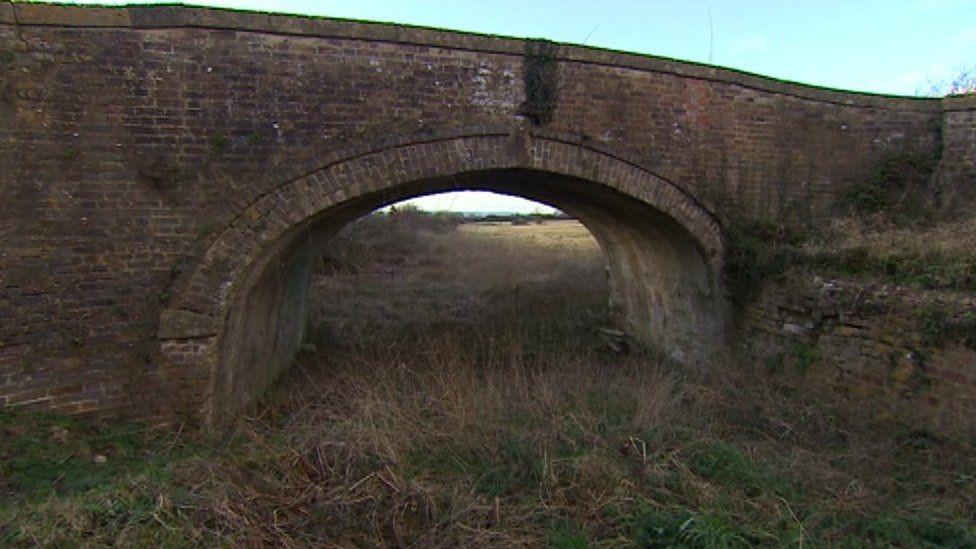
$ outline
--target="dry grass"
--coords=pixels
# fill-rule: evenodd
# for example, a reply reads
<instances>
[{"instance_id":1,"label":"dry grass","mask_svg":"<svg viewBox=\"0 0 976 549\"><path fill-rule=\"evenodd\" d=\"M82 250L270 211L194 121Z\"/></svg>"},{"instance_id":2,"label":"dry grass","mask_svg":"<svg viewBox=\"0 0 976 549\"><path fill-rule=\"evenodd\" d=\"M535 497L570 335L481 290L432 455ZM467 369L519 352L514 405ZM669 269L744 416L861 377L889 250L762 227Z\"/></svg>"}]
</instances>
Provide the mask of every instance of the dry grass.
<instances>
[{"instance_id":1,"label":"dry grass","mask_svg":"<svg viewBox=\"0 0 976 549\"><path fill-rule=\"evenodd\" d=\"M976 291L976 218L964 218L940 224L917 227L870 227L855 218L837 220L826 232L827 238L807 242L800 251L812 259L813 266L831 273L874 279L880 282L902 284L926 289L971 292Z\"/></svg>"},{"instance_id":2,"label":"dry grass","mask_svg":"<svg viewBox=\"0 0 976 549\"><path fill-rule=\"evenodd\" d=\"M968 294L976 293L976 220L969 216L952 221L936 224L921 224L908 227L855 218L844 218L836 220L826 227L811 228L803 230L777 224L760 223L743 225L730 231L732 245L727 259L728 279L736 305L740 307L748 303L765 281L788 274L792 277L805 274L858 280L871 284L903 286L907 289Z\"/></svg>"},{"instance_id":3,"label":"dry grass","mask_svg":"<svg viewBox=\"0 0 976 549\"><path fill-rule=\"evenodd\" d=\"M388 332L423 332L452 323L462 325L477 323L489 334L517 323L538 324L539 328L576 326L592 334L596 325L605 324L606 277L602 253L588 232L576 221L555 221L540 225L521 226L473 223L447 233L419 232L420 238L398 238L395 232L382 241L357 246L364 238L357 236L355 226L326 252L327 276L316 278L312 339L318 342L338 341L367 343ZM350 255L347 250L359 247L358 251Z\"/></svg>"},{"instance_id":4,"label":"dry grass","mask_svg":"<svg viewBox=\"0 0 976 549\"><path fill-rule=\"evenodd\" d=\"M910 413L891 413L869 403L850 404L811 391L802 377L773 377L754 368L716 367L706 375L677 370L653 356L611 354L601 347L593 328L604 323L602 261L578 224L526 226L464 226L456 231L426 231L352 253L332 249L326 276L316 282L316 351L305 353L254 414L239 421L230 437L219 443L192 436L95 427L85 423L26 415L0 415L0 476L0 542L12 545L180 545L388 547L527 546L577 547L877 546L976 546L976 457L973 437L934 434L915 424ZM95 452L109 456L106 465L91 462Z\"/></svg>"},{"instance_id":5,"label":"dry grass","mask_svg":"<svg viewBox=\"0 0 976 549\"><path fill-rule=\"evenodd\" d=\"M255 466L241 477L241 455L234 455L209 465L213 480L204 489L217 497L207 507L221 510L220 530L232 531L245 524L251 537L269 543L297 546L327 539L344 546L407 546L512 545L540 543L559 522L578 524L600 515L608 504L634 505L626 472L606 459L619 451L618 444L665 420L675 396L674 383L661 371L623 364L611 368L581 361L528 364L504 361L486 365L471 354L470 347L448 338L423 341L424 354L409 358L375 349L350 351L341 364L324 371L318 363L305 364L289 385L307 385L305 391L279 390L275 406L240 431L253 442L246 447ZM288 442L269 445L278 454L269 456L267 440L284 435Z\"/></svg>"},{"instance_id":6,"label":"dry grass","mask_svg":"<svg viewBox=\"0 0 976 549\"><path fill-rule=\"evenodd\" d=\"M541 224L514 225L503 223L468 223L458 227L457 233L461 235L474 235L482 240L493 240L512 248L519 249L524 253L526 248L530 246L533 251L543 249L565 254L578 254L578 259L590 259L599 258L600 254L599 246L590 233L576 220L551 220Z\"/></svg>"},{"instance_id":7,"label":"dry grass","mask_svg":"<svg viewBox=\"0 0 976 549\"><path fill-rule=\"evenodd\" d=\"M867 226L853 218L844 218L836 221L829 227L828 232L832 237L826 242L818 242L810 244L807 249L812 253L841 250L863 249L872 256L881 259L892 257L932 257L973 259L976 255L976 218L966 218L923 228L913 227L892 227L880 230Z\"/></svg>"}]
</instances>

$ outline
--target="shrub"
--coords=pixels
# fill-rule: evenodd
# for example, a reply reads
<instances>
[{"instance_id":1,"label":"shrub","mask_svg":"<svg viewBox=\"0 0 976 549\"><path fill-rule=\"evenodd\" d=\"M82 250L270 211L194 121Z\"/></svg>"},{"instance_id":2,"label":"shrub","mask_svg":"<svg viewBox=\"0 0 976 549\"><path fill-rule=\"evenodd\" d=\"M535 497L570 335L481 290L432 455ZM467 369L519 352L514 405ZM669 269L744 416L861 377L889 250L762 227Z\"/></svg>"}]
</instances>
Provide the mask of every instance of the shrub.
<instances>
[{"instance_id":1,"label":"shrub","mask_svg":"<svg viewBox=\"0 0 976 549\"><path fill-rule=\"evenodd\" d=\"M891 155L882 160L868 178L848 188L842 196L841 203L846 204L853 214L876 216L879 220L903 225L913 222L923 222L930 221L935 209L938 193L932 181L932 175L937 163L937 157L920 153L908 152Z\"/></svg>"},{"instance_id":2,"label":"shrub","mask_svg":"<svg viewBox=\"0 0 976 549\"><path fill-rule=\"evenodd\" d=\"M924 335L926 344L933 347L940 347L951 341L959 341L969 348L976 351L976 314L970 312L958 318L952 317L942 308L935 306L927 306L919 309L916 313L916 321L920 330Z\"/></svg>"},{"instance_id":3,"label":"shrub","mask_svg":"<svg viewBox=\"0 0 976 549\"><path fill-rule=\"evenodd\" d=\"M725 265L725 276L729 293L735 312L741 312L744 307L755 298L765 281L771 277L781 274L800 260L796 247L807 237L801 230L774 223L753 222L734 226L729 229Z\"/></svg>"}]
</instances>

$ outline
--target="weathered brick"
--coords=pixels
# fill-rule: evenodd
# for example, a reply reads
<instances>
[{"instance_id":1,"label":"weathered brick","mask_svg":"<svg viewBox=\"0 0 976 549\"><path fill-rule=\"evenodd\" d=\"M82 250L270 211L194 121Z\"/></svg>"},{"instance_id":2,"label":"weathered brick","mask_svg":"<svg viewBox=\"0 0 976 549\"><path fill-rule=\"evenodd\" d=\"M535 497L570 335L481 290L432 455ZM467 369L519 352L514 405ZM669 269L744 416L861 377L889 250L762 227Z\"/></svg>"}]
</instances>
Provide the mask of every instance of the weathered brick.
<instances>
[{"instance_id":1,"label":"weathered brick","mask_svg":"<svg viewBox=\"0 0 976 549\"><path fill-rule=\"evenodd\" d=\"M716 292L725 241L721 221L733 215L755 220L800 209L815 219L830 217L836 196L867 175L886 154L907 150L941 156L948 188L964 189L976 157L973 101L894 98L833 92L719 68L573 46L558 46L559 100L551 123L537 128L516 115L522 96L524 41L387 25L178 7L92 8L0 2L0 52L11 52L0 66L0 294L0 401L12 405L30 378L20 363L57 380L57 410L163 416L179 406L200 412L208 406L206 388L220 361L217 337L237 298L260 279L259 266L294 261L294 229L312 218L344 211L364 195L388 202L410 191L440 190L477 183L532 196L540 193L572 203L580 189L565 178L553 189L549 175L561 174L585 180L619 219L637 225L652 217L628 210L627 199L667 216L674 234L691 234L676 249L700 248L710 275L668 276L703 286L684 292L669 287L673 301ZM124 395L146 393L149 386L159 402L149 412ZM544 172L513 183L500 176L510 167ZM80 382L106 388L101 394L79 389L72 404L70 390ZM661 313L648 305L643 329L648 332ZM701 338L715 327L688 327ZM690 346L674 329L673 343ZM45 395L34 395L34 405L45 406Z\"/></svg>"}]
</instances>

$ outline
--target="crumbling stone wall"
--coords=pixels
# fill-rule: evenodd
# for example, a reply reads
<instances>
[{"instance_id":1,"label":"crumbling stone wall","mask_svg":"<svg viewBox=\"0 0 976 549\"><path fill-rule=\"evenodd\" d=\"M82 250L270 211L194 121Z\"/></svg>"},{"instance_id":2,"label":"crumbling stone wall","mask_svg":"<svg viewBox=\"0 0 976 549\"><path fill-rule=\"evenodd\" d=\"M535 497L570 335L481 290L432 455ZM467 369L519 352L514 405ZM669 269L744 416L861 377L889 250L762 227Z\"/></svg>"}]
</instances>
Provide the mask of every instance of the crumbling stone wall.
<instances>
[{"instance_id":1,"label":"crumbling stone wall","mask_svg":"<svg viewBox=\"0 0 976 549\"><path fill-rule=\"evenodd\" d=\"M789 370L825 382L831 388L854 398L875 397L891 405L909 405L915 407L917 414L939 426L955 429L976 428L972 414L976 404L976 298L950 293L927 291L849 280L832 280L804 274L791 279L768 284L756 301L747 307L742 319L738 348L756 367L774 370Z\"/></svg>"}]
</instances>

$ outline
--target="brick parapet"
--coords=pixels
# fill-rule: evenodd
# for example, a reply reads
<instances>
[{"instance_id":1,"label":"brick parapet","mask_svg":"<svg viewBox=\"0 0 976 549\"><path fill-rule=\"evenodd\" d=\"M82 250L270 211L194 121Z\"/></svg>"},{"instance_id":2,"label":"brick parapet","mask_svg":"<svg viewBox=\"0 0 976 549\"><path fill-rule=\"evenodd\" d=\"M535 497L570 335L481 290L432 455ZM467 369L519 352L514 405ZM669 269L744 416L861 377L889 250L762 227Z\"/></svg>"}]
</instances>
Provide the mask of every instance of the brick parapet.
<instances>
[{"instance_id":1,"label":"brick parapet","mask_svg":"<svg viewBox=\"0 0 976 549\"><path fill-rule=\"evenodd\" d=\"M4 3L6 10L0 10L0 23L39 26L152 29L188 28L229 30L297 36L350 39L427 46L476 52L521 55L524 50L524 39L403 25L285 14L268 13L177 5L155 6L85 7L35 3ZM709 81L735 84L751 89L840 105L880 108L897 108L935 113L942 108L938 99L893 96L837 90L785 81L737 70L653 56L561 43L558 58L565 61L657 72Z\"/></svg>"}]
</instances>

